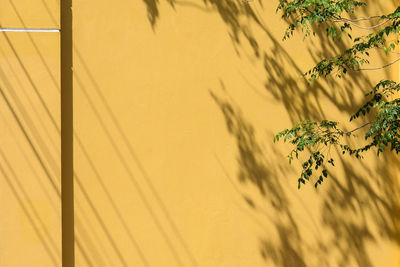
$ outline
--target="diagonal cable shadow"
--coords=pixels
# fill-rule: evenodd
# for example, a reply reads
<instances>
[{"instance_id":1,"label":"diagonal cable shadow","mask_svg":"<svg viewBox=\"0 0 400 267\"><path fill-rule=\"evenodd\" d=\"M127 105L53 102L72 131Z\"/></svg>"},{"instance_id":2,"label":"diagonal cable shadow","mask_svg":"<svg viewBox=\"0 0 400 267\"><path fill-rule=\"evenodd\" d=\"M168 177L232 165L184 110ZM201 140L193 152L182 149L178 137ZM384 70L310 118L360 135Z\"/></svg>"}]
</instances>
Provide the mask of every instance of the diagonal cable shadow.
<instances>
[{"instance_id":1,"label":"diagonal cable shadow","mask_svg":"<svg viewBox=\"0 0 400 267\"><path fill-rule=\"evenodd\" d=\"M98 172L90 158L87 152L82 143L79 139L78 135L75 132L74 135L77 140L78 145L80 146L89 162L89 164L92 168L95 173L97 178L106 194L106 195L108 199L112 205L120 220L128 234L128 235L133 243L142 259L143 263L147 266L148 264L136 241L133 238L133 236L127 225L126 221L123 218L121 213L117 208L116 204L115 203L112 199L110 194L106 188L99 175L98 176ZM47 6L46 7L46 11L47 10L49 15L53 22L54 23L56 24L55 18L52 15ZM30 38L31 42L33 43L36 50L39 54L41 53L35 44L33 38ZM14 4L13 7L16 13L19 14L18 10L16 8ZM18 15L19 19L23 24L23 21L20 15ZM49 71L50 75L51 75L49 68L45 68ZM45 63L44 59L43 62ZM43 58L42 55L41 58Z\"/></svg>"},{"instance_id":2,"label":"diagonal cable shadow","mask_svg":"<svg viewBox=\"0 0 400 267\"><path fill-rule=\"evenodd\" d=\"M76 53L77 57L84 68L89 78L92 83L94 88L105 108L107 112L111 118L114 125L128 149L129 152L143 176L145 181L163 212L174 233L180 242L182 246L192 262L193 266L199 266L194 256L191 252L188 246L184 240L161 198L155 188L155 187L150 178L142 163L141 163L128 138L125 134L114 113L108 103L105 97L102 93L100 87L97 83L90 71L82 56L77 48L75 46L74 51ZM88 93L83 89L82 91L86 96L91 106L104 130L117 153L120 155L120 159L124 161L122 154L118 150L118 148L113 139L111 135L108 131L104 122L102 122L102 119L95 106L92 102ZM133 175L130 170L127 163L123 163L126 167L131 177L133 178ZM134 179L130 179L135 183L135 186L140 186ZM77 79L79 84L79 77L78 79ZM154 216L153 220L156 220Z\"/></svg>"},{"instance_id":3,"label":"diagonal cable shadow","mask_svg":"<svg viewBox=\"0 0 400 267\"><path fill-rule=\"evenodd\" d=\"M97 110L95 106L90 97L84 88L85 88L80 79L78 75L75 72L75 79L80 86L85 96L88 100L89 105L92 109L100 124L106 134L120 161L125 170L128 174L136 190L154 221L158 228L166 243L175 259L180 266L183 266L182 260L181 260L179 255L169 239L161 224L161 223L155 214L148 199L146 197L138 182L135 179L133 173L126 160L123 156L120 150L114 140L111 134L107 128L101 116Z\"/></svg>"},{"instance_id":4,"label":"diagonal cable shadow","mask_svg":"<svg viewBox=\"0 0 400 267\"><path fill-rule=\"evenodd\" d=\"M75 173L75 178L77 179L78 185L84 193L84 195L93 211L103 230L106 235L119 258L125 267L127 264L116 245L116 244L111 235L108 231L107 228L101 219L98 212L93 205L81 183L79 183L79 179ZM40 52L38 47L29 32L29 38L33 45L41 60L56 86L59 92L60 90L59 86L51 71ZM21 60L19 60L18 55L16 51L12 46L11 42L8 38L7 40L19 62L32 86L35 88L37 88L35 84L23 64ZM123 222L124 227L130 237L131 240L138 252L146 266L148 265L146 260L144 259L143 254L140 250L138 245L136 241L134 241L133 237L130 231L127 227L126 222ZM53 117L46 107L44 101L41 101L42 105L44 105L46 111L58 133L60 133L60 130ZM25 25L15 5L12 2L12 6L17 14L21 22ZM117 215L118 213L121 220L121 213L116 209ZM110 196L107 190L105 195ZM78 142L81 146L84 149L81 142ZM38 94L38 90L37 89L34 91ZM114 203L113 208L117 207ZM82 248L82 244L78 245ZM76 133L73 134L77 137ZM102 189L105 189L104 185ZM41 100L42 98L38 95ZM94 171L97 172L97 170Z\"/></svg>"},{"instance_id":5,"label":"diagonal cable shadow","mask_svg":"<svg viewBox=\"0 0 400 267\"><path fill-rule=\"evenodd\" d=\"M129 140L123 132L114 115L101 92L97 83L88 68L77 48L75 46L74 51L83 64L83 66L87 73L101 99L103 103L106 107L109 113L112 118L114 123L118 130L121 134L123 139L127 145L128 148L131 155L134 159L137 165L144 176L147 183L151 191L156 198L164 213L170 225L187 254L188 254L191 261L194 266L198 266L197 262L192 254L189 249L182 236L179 232L177 228L167 210L163 202L156 191L154 186L151 182L143 166L137 157L132 147L129 143ZM47 9L50 17L55 24L57 23L48 8ZM117 215L121 221L122 215ZM107 198L109 198L109 194L110 193L106 192ZM175 251L174 254L178 257L177 253ZM117 210L117 214L122 214ZM95 171L98 172L94 169L92 164L90 164ZM123 225L127 225L124 221ZM101 183L101 184L104 189L103 183ZM128 233L131 238L132 235ZM166 234L163 234L165 237L166 239ZM113 203L112 206L116 207ZM152 218L156 221L155 217ZM111 135L109 139L112 139ZM126 226L123 227L128 229ZM77 136L75 134L75 139ZM137 187L139 185L136 183ZM81 144L81 142L77 142Z\"/></svg>"},{"instance_id":6,"label":"diagonal cable shadow","mask_svg":"<svg viewBox=\"0 0 400 267\"><path fill-rule=\"evenodd\" d=\"M29 165L31 171L36 178L42 189L47 198L51 204L55 212L60 213L59 208L55 206L52 200L50 193L45 187L42 181L42 179L40 179L39 175L33 167L31 160L25 152L23 148L22 149L22 144L17 140L19 139L15 139L15 141L19 149L23 155L25 160ZM10 83L1 68L0 69L0 76L2 80L7 86L12 88ZM11 129L10 125L8 124L6 118L4 121L9 130L9 131L13 132ZM21 114L27 114L24 110ZM15 99L15 95L13 95L14 100ZM3 118L5 118L4 115Z\"/></svg>"},{"instance_id":7,"label":"diagonal cable shadow","mask_svg":"<svg viewBox=\"0 0 400 267\"><path fill-rule=\"evenodd\" d=\"M7 105L8 108L12 114L19 127L21 131L28 143L31 149L35 155L38 161L46 175L52 187L59 197L60 197L60 193L58 187L55 183L49 170L42 159L37 149L34 145L26 130L23 125L21 121L4 92L2 88L0 88L0 94L3 99Z\"/></svg>"},{"instance_id":8,"label":"diagonal cable shadow","mask_svg":"<svg viewBox=\"0 0 400 267\"><path fill-rule=\"evenodd\" d=\"M42 161L41 157L38 153L22 123L11 104L7 97L4 93L0 87L0 94L19 127L26 140L30 146L37 159L45 173L50 181L52 181L52 178L47 168ZM37 235L44 245L47 251L49 249L47 243L42 240L44 240L38 229L38 227L34 222L27 208L23 203L18 193L2 167L2 171L6 180L24 211L27 216L36 230ZM56 252L56 256L58 251L57 246L41 220L37 212L29 201L29 208L31 208L40 225L43 229L45 233L46 238L48 238L50 243L52 247ZM20 190L22 190L24 197L27 197L27 193L23 188L22 184L15 175L14 180L18 183ZM60 196L56 185L52 184L54 189L58 194ZM1 150L1 154L4 160L6 160L2 151ZM7 160L6 162L7 166L11 166ZM13 175L16 173L11 169L10 169ZM55 257L52 254L49 255L53 258ZM60 257L60 255L57 256Z\"/></svg>"},{"instance_id":9,"label":"diagonal cable shadow","mask_svg":"<svg viewBox=\"0 0 400 267\"><path fill-rule=\"evenodd\" d=\"M144 266L149 267L149 263L139 245L136 240L135 240L131 231L127 223L117 205L113 199L106 186L103 181L103 180L94 163L91 159L88 153L88 152L83 145L83 144L78 136L79 135L75 135L75 140L80 147L95 175L97 179L97 180L104 191L108 200L112 206L116 213L124 228L127 233L129 238L136 249L144 265ZM82 184L81 187L83 187Z\"/></svg>"},{"instance_id":10,"label":"diagonal cable shadow","mask_svg":"<svg viewBox=\"0 0 400 267\"><path fill-rule=\"evenodd\" d=\"M7 106L14 118L20 130L28 144L34 154L36 159L39 163L55 193L57 194L58 198L61 198L61 195L57 185L55 183L49 170L43 160L40 154L34 144L17 113L8 98L4 92L2 88L0 88L0 93L5 102ZM89 266L93 266L88 257L78 238L76 238L76 242L82 253L86 262L87 262ZM6 76L4 74L0 68L0 73L3 81L12 91L12 87ZM21 203L19 195L13 186L12 190L16 194L17 200ZM29 213L26 208L22 202L21 206L25 211L26 215L30 217ZM44 239L38 231L37 234L42 241ZM37 228L36 224L31 220L32 224L33 224L34 228ZM26 113L25 115L25 119L29 117ZM30 129L31 132L37 130L33 129ZM47 243L43 245L47 248ZM38 134L35 135L38 136ZM45 188L42 189L45 190ZM37 212L34 213L37 214ZM37 219L40 220L40 218Z\"/></svg>"},{"instance_id":11,"label":"diagonal cable shadow","mask_svg":"<svg viewBox=\"0 0 400 267\"><path fill-rule=\"evenodd\" d=\"M58 83L59 83L55 77L55 76L42 54L39 48L35 42L31 33L30 32L26 32L26 33L34 48L42 64L48 73L51 80L54 86L60 91L60 89ZM24 28L28 28L16 6L15 5L13 0L8 0L11 5L17 17L23 26ZM46 10L54 24L54 26L60 26L56 22L54 17L51 13L48 6L45 1L41 0Z\"/></svg>"},{"instance_id":12,"label":"diagonal cable shadow","mask_svg":"<svg viewBox=\"0 0 400 267\"><path fill-rule=\"evenodd\" d=\"M13 47L9 38L5 36L13 52L18 59L18 61L32 86L40 99L42 104L47 112L47 113L51 120L58 133L60 133L60 130L54 119L47 108L46 105L38 92L38 90L32 78L28 72L24 65L20 59L16 51ZM22 131L26 137L31 147L50 181L52 182L53 188L57 193L60 198L60 193L52 179L52 177L49 171L40 157L39 153L35 147L33 143L29 138L27 132L24 130L22 122L18 118L15 112L12 112L19 125ZM39 142L42 144L41 147L43 149L47 148L46 147L43 142ZM77 240L78 246L82 248L81 242ZM37 133L36 135L36 139L41 140ZM6 97L3 91L1 91L3 97ZM49 155L46 159L52 159ZM6 98L7 104L10 104ZM34 128L32 131L37 132ZM33 126L33 122L29 125ZM20 108L24 109L23 108L20 104ZM107 237L111 236L108 233ZM88 262L87 256L85 256L85 257ZM87 253L82 252L86 255ZM38 47L35 45L36 49ZM33 39L30 40L33 42ZM119 254L119 250L117 253ZM16 99L13 100L17 101Z\"/></svg>"},{"instance_id":13,"label":"diagonal cable shadow","mask_svg":"<svg viewBox=\"0 0 400 267\"><path fill-rule=\"evenodd\" d=\"M16 50L12 44L11 41L8 36L4 31L3 35L12 51L20 66L23 71L23 72L34 90L35 93L40 102L42 107L45 111L49 120L50 120L53 125L57 131L59 135L60 133L59 126L54 118L51 113L39 91L33 79L26 68L19 56ZM49 162L53 172L58 173L59 172L59 168L57 163L56 163L52 157L47 157L47 160L51 162ZM41 148L45 154L51 155L46 145L42 142L41 147ZM38 136L34 136L38 141L42 139ZM31 123L31 127L33 128L35 127L33 123ZM38 132L36 130L32 132L34 133Z\"/></svg>"},{"instance_id":14,"label":"diagonal cable shadow","mask_svg":"<svg viewBox=\"0 0 400 267\"><path fill-rule=\"evenodd\" d=\"M36 121L40 124L41 129L45 132L47 140L49 140L52 146L50 147L58 153L61 151L60 150L58 146L54 141L50 133L46 129L44 122L40 117L39 113L28 94L27 94L26 90L21 90L24 95L26 100L28 101L30 106L33 111L34 115L37 119ZM0 51L9 70L14 77L18 77L18 76L11 63L8 59L4 50L0 48ZM21 88L25 87L21 83L20 79L16 79L17 85ZM9 93L12 93L14 99L17 99L16 94L17 91L13 90ZM3 78L4 77L6 77L4 73L4 71L2 71ZM21 106L20 104L21 110L26 110ZM10 84L10 82L7 83Z\"/></svg>"},{"instance_id":15,"label":"diagonal cable shadow","mask_svg":"<svg viewBox=\"0 0 400 267\"><path fill-rule=\"evenodd\" d=\"M60 258L61 255L58 246L52 237L49 231L45 225L38 212L34 206L30 201L27 201L27 205L30 210L32 211L33 215L39 223L39 228L43 229L44 235L48 238L49 242L57 257ZM22 192L22 196L21 197L28 200L29 196L23 185L9 161L8 162L7 157L1 148L0 151L0 155L3 160L3 161L10 172L12 177L13 177L13 181L15 181L16 187Z\"/></svg>"},{"instance_id":16,"label":"diagonal cable shadow","mask_svg":"<svg viewBox=\"0 0 400 267\"><path fill-rule=\"evenodd\" d=\"M17 190L12 183L12 179L8 176L3 167L1 163L0 164L0 171L2 174L13 194L17 200L24 213L27 217L34 229L36 234L38 237L40 241L50 258L53 263L54 266L59 266L60 258L59 256L55 255L54 251L53 251L43 235L39 229L39 227L34 221L27 208Z\"/></svg>"},{"instance_id":17,"label":"diagonal cable shadow","mask_svg":"<svg viewBox=\"0 0 400 267\"><path fill-rule=\"evenodd\" d=\"M2 89L0 91L7 104L10 109L12 109L12 113L20 129L31 148L36 157L39 162L55 192L60 199L61 195L59 190L52 176L51 173L42 159L38 150L29 136L28 131L24 127L22 122L12 107L10 102ZM29 123L28 125L32 126L34 125L28 115L24 110L23 106L19 102L16 96L13 94L15 103L19 103L18 107L23 114L25 118ZM46 146L43 141L40 137L35 127L34 127L29 130L34 133L34 136L39 140L38 142L42 148ZM13 88L0 68L0 74L4 83L5 83L8 88L10 88L9 92L12 92ZM84 256L85 259L91 267L92 265L87 257L88 256ZM82 248L81 242L77 241L78 247ZM51 155L47 155L46 159L52 156ZM82 251L83 255L87 254L86 252ZM57 131L60 131L57 126Z\"/></svg>"}]
</instances>

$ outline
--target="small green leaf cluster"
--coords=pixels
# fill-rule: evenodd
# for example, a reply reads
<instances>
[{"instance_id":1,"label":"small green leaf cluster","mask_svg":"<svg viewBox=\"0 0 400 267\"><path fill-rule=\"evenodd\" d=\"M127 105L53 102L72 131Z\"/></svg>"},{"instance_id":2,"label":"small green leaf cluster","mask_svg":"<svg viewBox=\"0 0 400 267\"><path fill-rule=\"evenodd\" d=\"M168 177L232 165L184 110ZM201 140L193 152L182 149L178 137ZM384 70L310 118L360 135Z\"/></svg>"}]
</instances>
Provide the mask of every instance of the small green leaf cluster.
<instances>
[{"instance_id":1,"label":"small green leaf cluster","mask_svg":"<svg viewBox=\"0 0 400 267\"><path fill-rule=\"evenodd\" d=\"M342 26L338 27L334 26L336 25L331 25L327 27L326 32L327 37L331 36L332 40L338 39L336 40L341 40L343 32L346 32L346 29L352 30L351 25L348 23L344 23ZM352 35L349 33L347 33L347 36L351 39L352 39Z\"/></svg>"},{"instance_id":2,"label":"small green leaf cluster","mask_svg":"<svg viewBox=\"0 0 400 267\"><path fill-rule=\"evenodd\" d=\"M304 33L304 37L309 36L311 32L316 35L311 26L314 24L319 27L324 25L327 36L331 36L333 40L340 40L344 32L351 39L353 39L351 34L352 28L350 24L351 20L342 17L343 13L349 14L354 13L355 8L366 5L364 2L349 0L339 0L335 1L323 0L281 0L277 10L282 11L282 17L286 19L291 19L295 22L290 23L282 39L286 39L293 35L294 32L299 26ZM391 41L387 41L387 37L392 36L400 32L400 7L390 14L380 16L378 20L386 20L392 24L376 32L364 36L360 36L354 39L354 45L346 50L341 54L337 56L321 60L318 64L303 75L308 76L308 80L311 82L321 76L325 77L336 70L336 75L339 79L350 70L359 70L362 65L370 63L369 58L369 50L377 48L384 50L387 53L394 51L397 46L399 46L399 42L397 38Z\"/></svg>"},{"instance_id":3,"label":"small green leaf cluster","mask_svg":"<svg viewBox=\"0 0 400 267\"><path fill-rule=\"evenodd\" d=\"M351 120L358 118L361 114L364 116L369 113L372 108L375 112L375 118L368 131L365 135L366 140L371 139L370 143L362 148L362 152L366 151L373 147L377 147L377 153L378 155L384 151L390 144L390 149L398 154L400 151L400 99L396 97L396 93L400 93L400 84L390 80L384 80L379 82L367 96L372 95L372 97L349 119Z\"/></svg>"},{"instance_id":4,"label":"small green leaf cluster","mask_svg":"<svg viewBox=\"0 0 400 267\"><path fill-rule=\"evenodd\" d=\"M286 0L281 0L277 8L277 11L282 11L282 18L287 19L292 19L292 23L290 23L283 38L286 39L293 35L294 31L299 27L305 33L305 37L311 34L316 35L311 26L314 24L319 25L334 19L340 18L343 13L352 14L357 7L366 5L362 1L347 0L291 0L293 1ZM341 33L345 31L346 28L350 28L350 25L346 23L345 28L332 28L328 31L331 33L334 40L336 36L340 39Z\"/></svg>"},{"instance_id":5,"label":"small green leaf cluster","mask_svg":"<svg viewBox=\"0 0 400 267\"><path fill-rule=\"evenodd\" d=\"M400 98L389 99L400 92L400 84L390 80L381 80L369 93L365 95L371 98L350 117L350 121L362 117L366 116L373 111L374 115L374 120L363 125L351 131L345 131L338 128L338 122L325 120L320 123L304 120L296 124L293 128L284 130L278 133L274 138L274 142L278 141L282 138L295 146L288 156L290 164L294 158L299 159L299 154L307 149L310 153L308 159L302 163L302 171L298 183L298 187L308 181L314 174L318 178L314 184L316 188L320 184L329 176L325 166L320 173L315 173L319 168L324 165L325 158L329 158L328 163L334 166L334 159L325 155L325 151L333 145L337 147L342 153L361 159L363 153L373 148L377 148L377 155L383 152L386 148L390 146L390 150L400 153ZM370 126L364 137L370 143L358 148L353 148L343 142L341 137L351 137L352 133L366 126Z\"/></svg>"},{"instance_id":6,"label":"small green leaf cluster","mask_svg":"<svg viewBox=\"0 0 400 267\"><path fill-rule=\"evenodd\" d=\"M340 137L344 135L344 132L337 127L338 123L334 121L329 121L325 120L319 123L307 120L303 120L290 129L286 129L278 133L274 138L274 142L279 141L282 137L285 143L287 141L296 146L295 147L288 156L290 164L294 158L298 159L300 153L306 150L310 151L311 154L307 160L302 163L302 171L299 179L298 180L298 187L300 188L301 184L305 184L306 179L308 182L313 175L317 175L318 178L314 184L316 187L323 182L324 178L328 178L328 171L323 167L326 156L324 154L321 150L321 147L328 147L331 145L337 145ZM332 157L327 162L334 166L334 161ZM322 169L318 177L317 169Z\"/></svg>"},{"instance_id":7,"label":"small green leaf cluster","mask_svg":"<svg viewBox=\"0 0 400 267\"><path fill-rule=\"evenodd\" d=\"M391 80L382 80L369 92L365 95L366 97L371 96L371 98L363 105L350 117L350 121L354 120L360 116L364 116L370 113L371 109L377 108L377 107L382 105L385 103L384 99L388 99L390 97L394 96L395 92L399 92L400 90L400 85L395 82Z\"/></svg>"},{"instance_id":8,"label":"small green leaf cluster","mask_svg":"<svg viewBox=\"0 0 400 267\"><path fill-rule=\"evenodd\" d=\"M339 79L340 78L350 70L359 70L362 65L371 63L368 59L370 50L375 48L382 49L387 53L392 51L399 45L399 41L396 39L387 44L387 37L400 32L400 21L398 18L392 22L392 25L386 27L376 33L373 33L366 36L358 37L354 39L355 44L338 56L322 60L314 67L304 74L310 76L309 80L312 81L321 76L327 77L333 70L337 70L336 75Z\"/></svg>"},{"instance_id":9,"label":"small green leaf cluster","mask_svg":"<svg viewBox=\"0 0 400 267\"><path fill-rule=\"evenodd\" d=\"M318 177L314 183L314 187L317 188L324 180L324 179L328 177L328 171L324 168L323 168L325 157L326 156L319 151L315 151L317 152L312 153L308 159L307 161L303 162L302 167L302 171L299 179L298 180L298 187L300 190L301 184L305 184L306 180L309 181L312 176L314 170L314 175L317 171L321 166L322 168L321 172L316 176ZM330 158L327 162L334 166L334 159Z\"/></svg>"}]
</instances>

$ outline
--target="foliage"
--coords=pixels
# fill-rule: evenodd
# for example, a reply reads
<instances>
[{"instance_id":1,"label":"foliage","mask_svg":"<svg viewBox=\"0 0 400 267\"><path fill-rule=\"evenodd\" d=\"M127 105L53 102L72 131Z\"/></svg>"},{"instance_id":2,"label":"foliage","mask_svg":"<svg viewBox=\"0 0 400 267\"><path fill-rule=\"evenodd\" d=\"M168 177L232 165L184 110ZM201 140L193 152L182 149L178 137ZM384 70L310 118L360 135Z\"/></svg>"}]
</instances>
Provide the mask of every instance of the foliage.
<instances>
[{"instance_id":1,"label":"foliage","mask_svg":"<svg viewBox=\"0 0 400 267\"><path fill-rule=\"evenodd\" d=\"M359 127L347 132L340 128L338 122L332 121L313 122L308 120L303 120L292 127L279 132L274 138L274 142L282 139L295 147L288 156L290 164L294 158L299 159L299 154L306 152L310 153L302 164L302 169L298 184L298 188L307 181L313 180L316 187L328 177L327 164L334 166L334 159L329 156L331 147L335 146L344 154L348 154L357 158L362 158L363 153L372 149L376 151L378 156L388 148L396 153L400 153L400 98L397 97L400 90L400 84L390 80L382 80L374 86L366 96L367 100L350 118L350 122L360 117L373 117L373 119ZM281 0L276 10L282 12L282 17L290 22L284 36L284 40L292 36L296 30L300 29L304 34L304 38L315 34L316 29L324 31L334 42L344 37L349 38L353 45L335 57L323 59L310 70L304 74L310 82L333 73L339 78L351 71L373 70L387 67L400 60L400 58L384 66L373 69L361 69L362 65L369 64L369 52L373 49L382 49L387 53L395 53L394 49L400 44L397 35L400 30L400 7L390 14L354 19L345 18L355 14L358 7L366 6L365 2L350 0ZM352 147L347 144L348 138L355 137L353 133L365 127L369 127L364 136L366 144L360 147ZM352 38L352 27L358 27L372 32L368 34ZM363 27L355 23L362 20L379 21L377 25L370 27Z\"/></svg>"}]
</instances>

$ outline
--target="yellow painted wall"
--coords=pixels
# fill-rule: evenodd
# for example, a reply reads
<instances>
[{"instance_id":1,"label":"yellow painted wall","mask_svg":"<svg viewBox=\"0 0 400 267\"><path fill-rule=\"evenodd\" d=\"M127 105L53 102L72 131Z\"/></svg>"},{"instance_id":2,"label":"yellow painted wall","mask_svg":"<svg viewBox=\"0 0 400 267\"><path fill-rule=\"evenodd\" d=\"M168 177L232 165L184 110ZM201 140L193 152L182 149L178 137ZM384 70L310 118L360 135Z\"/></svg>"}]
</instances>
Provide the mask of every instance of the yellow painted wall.
<instances>
[{"instance_id":1,"label":"yellow painted wall","mask_svg":"<svg viewBox=\"0 0 400 267\"><path fill-rule=\"evenodd\" d=\"M316 191L311 184L297 190L298 165L288 166L286 155L290 148L282 144L272 144L272 135L302 118L341 120L346 128L349 116L363 100L362 95L382 78L398 79L398 67L350 76L339 82L334 79L308 84L301 75L319 59L337 53L337 48L323 37L303 41L300 35L286 42L281 41L285 24L275 12L277 1L252 1L247 4L233 0L189 0L83 1L73 0L74 139L75 227L75 266L183 266L218 267L277 266L281 267L354 266L399 266L400 218L398 159L389 155L376 159L373 154L358 162L345 157L337 159L333 175ZM13 34L0 35L0 80L1 86L0 125L3 132L0 149L1 195L4 204L0 210L0 266L60 266L61 232L60 203L60 153L59 34ZM1 12L9 10L0 22L2 26L59 27L58 1L37 1L32 9L27 8L33 1L10 1ZM371 6L365 15L391 11L396 3L368 1ZM373 64L378 66L389 60L376 53Z\"/></svg>"},{"instance_id":2,"label":"yellow painted wall","mask_svg":"<svg viewBox=\"0 0 400 267\"><path fill-rule=\"evenodd\" d=\"M311 185L297 191L296 171L287 165L285 155L289 148L282 145L272 145L272 134L300 119L343 118L345 123L364 92L383 76L398 79L395 69L347 78L340 85L333 80L317 83L311 89L300 75L323 55L332 54L336 49L324 39L303 42L297 37L285 43L280 42L285 25L275 13L276 1L255 1L246 5L236 1L156 1L141 1L75 1L74 6L74 110L76 190L76 229L83 248L77 250L76 266L384 266L396 266L396 254L399 238L397 168L388 169L372 155L361 163L339 160L336 175L316 192ZM374 14L379 8L390 11L391 4L376 3L367 13ZM398 162L388 156L384 161ZM378 66L383 61L376 55Z\"/></svg>"},{"instance_id":3,"label":"yellow painted wall","mask_svg":"<svg viewBox=\"0 0 400 267\"><path fill-rule=\"evenodd\" d=\"M61 266L61 212L60 189L60 53L59 45L60 41L59 33L36 33L0 32L0 126L1 130L0 147L0 217L0 266L14 267L31 266ZM0 27L25 27L58 28L59 7L55 1L0 1Z\"/></svg>"}]
</instances>

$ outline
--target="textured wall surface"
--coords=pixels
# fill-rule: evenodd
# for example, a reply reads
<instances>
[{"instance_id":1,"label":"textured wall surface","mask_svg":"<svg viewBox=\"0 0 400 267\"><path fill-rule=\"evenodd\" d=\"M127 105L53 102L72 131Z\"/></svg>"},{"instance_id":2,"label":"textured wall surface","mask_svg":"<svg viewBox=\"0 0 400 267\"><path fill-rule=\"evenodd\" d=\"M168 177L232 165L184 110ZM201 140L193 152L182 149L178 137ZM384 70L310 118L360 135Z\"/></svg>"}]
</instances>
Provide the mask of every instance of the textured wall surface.
<instances>
[{"instance_id":1,"label":"textured wall surface","mask_svg":"<svg viewBox=\"0 0 400 267\"><path fill-rule=\"evenodd\" d=\"M373 72L352 74L341 81L331 78L310 84L301 76L321 58L338 53L347 43L332 44L324 34L304 41L300 33L284 43L282 37L286 24L275 11L277 1L195 0L96 0L73 0L73 46L74 120L73 127L75 202L75 266L176 266L223 267L271 266L286 267L399 266L400 225L399 178L399 159L387 154L378 159L371 153L362 162L339 156L330 178L316 191L311 183L297 190L298 165L286 162L290 146L272 143L273 134L301 119L324 120L339 120L345 128L351 129L348 119L373 85L383 78L398 80L398 67ZM60 201L60 151L59 34L0 34L0 127L2 134L0 141L0 196L3 203L0 209L0 266L60 266L61 234ZM10 1L1 2L1 25L36 27L59 27L58 1ZM389 1L368 1L371 6L363 11L365 16L391 11L396 3ZM375 53L373 64L379 66L389 61L383 54ZM333 148L330 155L337 156Z\"/></svg>"},{"instance_id":2,"label":"textured wall surface","mask_svg":"<svg viewBox=\"0 0 400 267\"><path fill-rule=\"evenodd\" d=\"M61 266L61 212L60 189L60 51L60 39L58 33L38 33L0 32L0 39L0 186L0 200L2 204L0 208L0 266L18 267L23 266ZM9 27L58 28L59 7L56 1L0 1L0 27Z\"/></svg>"}]
</instances>

